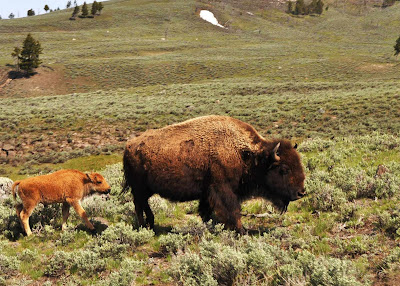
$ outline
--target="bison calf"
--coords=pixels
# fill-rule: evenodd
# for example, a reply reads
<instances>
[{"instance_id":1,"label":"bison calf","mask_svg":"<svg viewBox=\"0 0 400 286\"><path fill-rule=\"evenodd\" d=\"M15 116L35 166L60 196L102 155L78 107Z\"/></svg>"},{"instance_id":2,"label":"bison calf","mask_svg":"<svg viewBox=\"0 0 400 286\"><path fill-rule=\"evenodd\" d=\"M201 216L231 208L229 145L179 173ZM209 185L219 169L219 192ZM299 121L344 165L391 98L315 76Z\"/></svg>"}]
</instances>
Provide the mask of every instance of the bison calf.
<instances>
[{"instance_id":1,"label":"bison calf","mask_svg":"<svg viewBox=\"0 0 400 286\"><path fill-rule=\"evenodd\" d=\"M127 142L123 158L125 181L124 192L130 188L134 198L134 202L139 223L144 226L144 212L150 225L154 226L154 216L148 203L148 198L155 194L174 201L182 201L199 200L199 212L204 221L210 220L212 212L228 227L243 232L240 216L240 202L253 197L261 197L269 200L279 209L283 212L287 210L288 203L305 196L304 183L305 177L298 153L288 140L266 140L251 126L237 119L221 116L205 116L155 130L149 130L137 137Z\"/></svg>"},{"instance_id":2,"label":"bison calf","mask_svg":"<svg viewBox=\"0 0 400 286\"><path fill-rule=\"evenodd\" d=\"M93 227L80 203L83 198L94 193L108 194L111 188L102 175L95 173L86 174L76 170L61 170L51 174L39 176L17 181L12 185L12 192L15 200L17 193L23 203L16 205L17 215L25 231L28 236L32 234L29 224L29 217L37 204L42 203L45 205L55 203L63 203L62 208L63 222L62 229L65 229L69 213L70 206L73 206L75 210L84 221L89 229L93 230Z\"/></svg>"}]
</instances>

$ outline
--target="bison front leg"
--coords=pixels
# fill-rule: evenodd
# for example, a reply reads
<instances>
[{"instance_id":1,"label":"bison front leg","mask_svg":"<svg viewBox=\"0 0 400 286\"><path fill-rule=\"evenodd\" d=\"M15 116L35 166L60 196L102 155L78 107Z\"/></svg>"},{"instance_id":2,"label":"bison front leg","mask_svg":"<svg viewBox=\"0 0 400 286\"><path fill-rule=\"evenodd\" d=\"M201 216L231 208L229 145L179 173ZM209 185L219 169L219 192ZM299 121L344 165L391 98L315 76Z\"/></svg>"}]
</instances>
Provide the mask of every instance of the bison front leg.
<instances>
[{"instance_id":1,"label":"bison front leg","mask_svg":"<svg viewBox=\"0 0 400 286\"><path fill-rule=\"evenodd\" d=\"M241 222L240 209L240 204L236 195L234 194L229 185L224 184L220 186L211 186L209 197L209 203L211 207L214 211L218 219L225 224L228 229L233 229L240 233L240 234L244 234L244 229Z\"/></svg>"},{"instance_id":2,"label":"bison front leg","mask_svg":"<svg viewBox=\"0 0 400 286\"><path fill-rule=\"evenodd\" d=\"M144 227L145 227L145 223L143 214L145 213L146 215L146 223L149 224L150 228L154 228L154 216L148 203L148 198L146 199L140 197L136 197L134 198L135 210L139 225L139 226Z\"/></svg>"},{"instance_id":3,"label":"bison front leg","mask_svg":"<svg viewBox=\"0 0 400 286\"><path fill-rule=\"evenodd\" d=\"M82 207L79 201L72 201L68 203L73 206L73 207L77 213L83 220L86 224L87 226L90 230L94 230L95 229L91 222L89 220L84 209Z\"/></svg>"},{"instance_id":4,"label":"bison front leg","mask_svg":"<svg viewBox=\"0 0 400 286\"><path fill-rule=\"evenodd\" d=\"M204 222L206 223L207 222L211 219L212 211L212 209L211 209L208 201L207 198L201 198L199 204L199 209L198 207L199 214L203 221Z\"/></svg>"},{"instance_id":5,"label":"bison front leg","mask_svg":"<svg viewBox=\"0 0 400 286\"><path fill-rule=\"evenodd\" d=\"M70 210L70 205L66 202L64 202L62 206L62 218L63 216L62 230L65 230L67 225L67 220L69 216Z\"/></svg>"}]
</instances>

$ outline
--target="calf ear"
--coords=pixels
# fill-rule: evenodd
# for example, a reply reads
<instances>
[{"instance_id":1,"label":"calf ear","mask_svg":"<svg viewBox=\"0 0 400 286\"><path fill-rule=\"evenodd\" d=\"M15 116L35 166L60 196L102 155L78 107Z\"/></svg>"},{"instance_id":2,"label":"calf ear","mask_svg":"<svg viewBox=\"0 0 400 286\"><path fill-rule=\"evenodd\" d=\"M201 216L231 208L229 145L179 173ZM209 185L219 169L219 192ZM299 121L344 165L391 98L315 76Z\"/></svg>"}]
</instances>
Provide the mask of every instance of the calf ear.
<instances>
[{"instance_id":1,"label":"calf ear","mask_svg":"<svg viewBox=\"0 0 400 286\"><path fill-rule=\"evenodd\" d=\"M94 183L90 175L91 174L86 173L86 179L87 179L86 183Z\"/></svg>"}]
</instances>

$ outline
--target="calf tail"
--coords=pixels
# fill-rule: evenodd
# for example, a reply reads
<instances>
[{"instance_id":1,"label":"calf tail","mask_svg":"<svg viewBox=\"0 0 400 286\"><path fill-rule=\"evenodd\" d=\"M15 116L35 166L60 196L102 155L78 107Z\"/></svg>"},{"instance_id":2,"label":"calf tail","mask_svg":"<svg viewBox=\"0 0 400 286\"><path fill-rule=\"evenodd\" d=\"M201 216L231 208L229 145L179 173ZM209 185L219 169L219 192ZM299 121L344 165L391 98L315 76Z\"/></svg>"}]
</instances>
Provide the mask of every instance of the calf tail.
<instances>
[{"instance_id":1,"label":"calf tail","mask_svg":"<svg viewBox=\"0 0 400 286\"><path fill-rule=\"evenodd\" d=\"M12 186L12 194L15 201L17 197L17 190L19 187L20 181L15 181L13 185Z\"/></svg>"}]
</instances>

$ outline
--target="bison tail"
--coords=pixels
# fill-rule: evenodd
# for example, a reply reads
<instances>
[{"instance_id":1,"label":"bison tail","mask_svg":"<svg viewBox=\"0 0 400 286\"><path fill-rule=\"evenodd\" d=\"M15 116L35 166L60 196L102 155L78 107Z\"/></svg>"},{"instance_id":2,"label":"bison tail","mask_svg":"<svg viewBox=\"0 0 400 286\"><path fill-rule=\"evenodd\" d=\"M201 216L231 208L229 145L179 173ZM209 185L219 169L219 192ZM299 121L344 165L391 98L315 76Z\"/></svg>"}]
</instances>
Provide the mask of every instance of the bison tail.
<instances>
[{"instance_id":1,"label":"bison tail","mask_svg":"<svg viewBox=\"0 0 400 286\"><path fill-rule=\"evenodd\" d=\"M17 190L20 183L20 181L15 181L13 185L12 186L12 194L15 201L17 197Z\"/></svg>"},{"instance_id":2,"label":"bison tail","mask_svg":"<svg viewBox=\"0 0 400 286\"><path fill-rule=\"evenodd\" d=\"M130 176L131 176L129 160L128 159L128 154L127 150L125 150L123 158L123 169L124 173L123 180L121 185L122 185L121 195L127 192L131 187Z\"/></svg>"}]
</instances>

